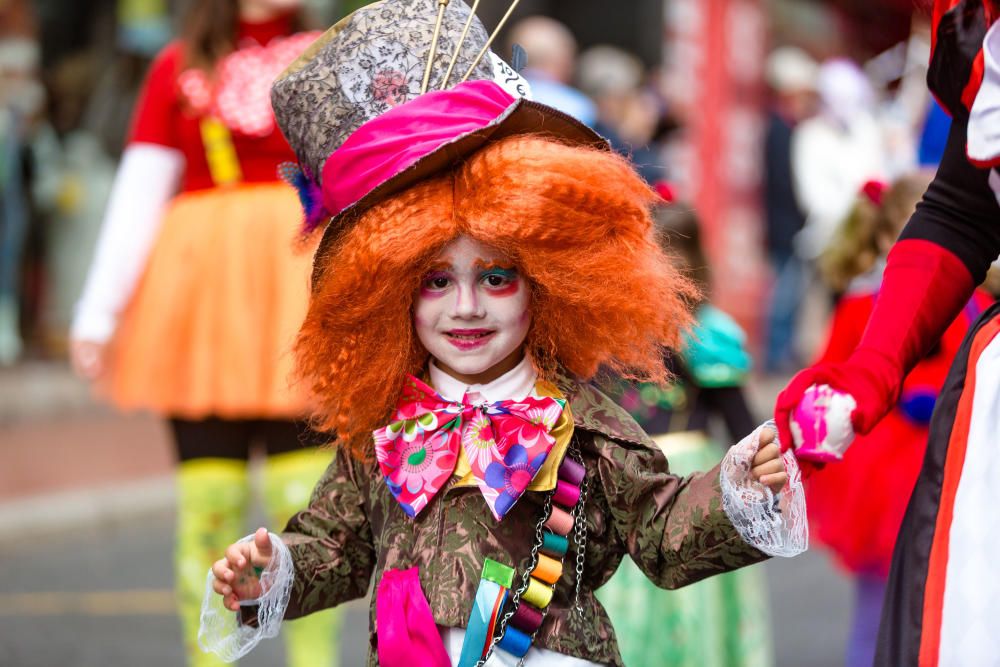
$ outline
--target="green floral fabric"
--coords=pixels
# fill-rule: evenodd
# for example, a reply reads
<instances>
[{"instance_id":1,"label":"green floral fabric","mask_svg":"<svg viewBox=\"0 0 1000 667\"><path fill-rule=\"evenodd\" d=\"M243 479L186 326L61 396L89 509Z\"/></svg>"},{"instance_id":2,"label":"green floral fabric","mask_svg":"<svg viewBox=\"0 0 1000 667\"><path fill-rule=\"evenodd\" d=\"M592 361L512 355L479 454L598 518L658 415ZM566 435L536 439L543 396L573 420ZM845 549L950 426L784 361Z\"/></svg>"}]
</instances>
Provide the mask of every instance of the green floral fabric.
<instances>
[{"instance_id":1,"label":"green floral fabric","mask_svg":"<svg viewBox=\"0 0 1000 667\"><path fill-rule=\"evenodd\" d=\"M627 554L647 578L662 588L677 588L766 559L765 555L743 542L722 510L718 468L683 479L670 473L665 456L622 408L591 386L564 380L559 388L569 400L576 424L572 445L582 454L591 486L586 505L588 535L580 600L582 612L574 611L574 544L570 551L546 619L534 642L536 646L600 663L622 665L612 625L593 592L609 580ZM454 477L417 519L408 518L390 493L375 464L338 455L316 487L309 507L291 519L282 537L291 549L296 575L286 618L293 618L364 596L386 569L419 568L421 585L439 626L465 627L485 558L521 568L527 560L546 494L528 491L501 522L496 522L476 488L454 488ZM377 626L372 599L369 664L377 664L376 647Z\"/></svg>"},{"instance_id":2,"label":"green floral fabric","mask_svg":"<svg viewBox=\"0 0 1000 667\"><path fill-rule=\"evenodd\" d=\"M624 560L611 581L596 593L605 607L620 638L620 650L625 664L632 667L769 667L774 664L769 608L764 571L760 565L722 574L675 591L657 589L633 563ZM673 472L686 473L709 469L721 458L721 451L705 435L688 432L678 446L671 446L666 449Z\"/></svg>"}]
</instances>

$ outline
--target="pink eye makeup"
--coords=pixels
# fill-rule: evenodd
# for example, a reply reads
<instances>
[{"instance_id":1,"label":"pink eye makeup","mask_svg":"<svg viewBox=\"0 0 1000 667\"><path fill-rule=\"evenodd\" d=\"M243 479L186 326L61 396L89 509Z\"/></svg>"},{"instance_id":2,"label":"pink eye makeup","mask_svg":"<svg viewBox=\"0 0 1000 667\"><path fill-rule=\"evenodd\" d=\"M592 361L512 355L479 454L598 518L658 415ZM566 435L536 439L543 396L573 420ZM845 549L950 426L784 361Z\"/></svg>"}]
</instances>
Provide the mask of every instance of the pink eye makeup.
<instances>
[{"instance_id":1,"label":"pink eye makeup","mask_svg":"<svg viewBox=\"0 0 1000 667\"><path fill-rule=\"evenodd\" d=\"M529 281L517 268L515 261L499 251L476 240L462 236L450 243L426 267L421 275L412 313L417 338L439 367L456 376L479 377L499 368L507 361L519 361L522 355L518 353L526 338L531 322Z\"/></svg>"},{"instance_id":2,"label":"pink eye makeup","mask_svg":"<svg viewBox=\"0 0 1000 667\"><path fill-rule=\"evenodd\" d=\"M492 267L481 271L479 278L479 282L490 291L493 296L506 296L514 294L518 291L518 274L515 268Z\"/></svg>"},{"instance_id":3,"label":"pink eye makeup","mask_svg":"<svg viewBox=\"0 0 1000 667\"><path fill-rule=\"evenodd\" d=\"M429 272L422 281L420 290L422 295L433 297L439 295L453 283L453 277L449 272L438 270Z\"/></svg>"}]
</instances>

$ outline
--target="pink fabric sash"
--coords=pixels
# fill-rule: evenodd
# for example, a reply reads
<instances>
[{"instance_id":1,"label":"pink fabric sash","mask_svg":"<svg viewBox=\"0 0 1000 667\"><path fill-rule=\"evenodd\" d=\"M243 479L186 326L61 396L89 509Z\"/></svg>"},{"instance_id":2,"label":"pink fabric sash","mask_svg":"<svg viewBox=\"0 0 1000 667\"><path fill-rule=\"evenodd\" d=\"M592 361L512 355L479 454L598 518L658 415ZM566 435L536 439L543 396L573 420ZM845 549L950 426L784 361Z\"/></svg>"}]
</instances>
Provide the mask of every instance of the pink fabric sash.
<instances>
[{"instance_id":1,"label":"pink fabric sash","mask_svg":"<svg viewBox=\"0 0 1000 667\"><path fill-rule=\"evenodd\" d=\"M451 663L445 648L427 600L421 589L417 567L406 570L385 570L379 583L376 600L377 638L377 651L381 667L412 667L416 665L431 667L451 667Z\"/></svg>"},{"instance_id":2,"label":"pink fabric sash","mask_svg":"<svg viewBox=\"0 0 1000 667\"><path fill-rule=\"evenodd\" d=\"M479 80L462 83L448 90L429 92L368 121L355 131L325 162L322 175L324 209L331 215L337 215L380 185L410 167L420 159L463 136L484 128L495 122L517 100L492 81Z\"/></svg>"}]
</instances>

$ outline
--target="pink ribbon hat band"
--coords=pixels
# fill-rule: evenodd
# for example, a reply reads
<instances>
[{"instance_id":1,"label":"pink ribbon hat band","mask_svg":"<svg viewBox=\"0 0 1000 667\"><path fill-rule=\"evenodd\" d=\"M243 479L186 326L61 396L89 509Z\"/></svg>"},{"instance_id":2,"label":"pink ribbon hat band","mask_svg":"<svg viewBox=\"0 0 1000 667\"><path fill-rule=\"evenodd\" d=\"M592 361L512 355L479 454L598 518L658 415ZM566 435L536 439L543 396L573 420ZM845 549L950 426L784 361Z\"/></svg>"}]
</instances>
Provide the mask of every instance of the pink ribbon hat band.
<instances>
[{"instance_id":1,"label":"pink ribbon hat band","mask_svg":"<svg viewBox=\"0 0 1000 667\"><path fill-rule=\"evenodd\" d=\"M327 226L317 252L319 258L340 233L338 218L348 211L367 208L455 164L492 141L519 134L541 134L558 137L573 143L608 150L608 142L587 126L568 115L536 102L514 97L493 81L477 80L462 83L448 90L431 92L396 107L362 125L324 163L321 182L323 208L333 219ZM319 277L317 263L313 278L315 285Z\"/></svg>"}]
</instances>

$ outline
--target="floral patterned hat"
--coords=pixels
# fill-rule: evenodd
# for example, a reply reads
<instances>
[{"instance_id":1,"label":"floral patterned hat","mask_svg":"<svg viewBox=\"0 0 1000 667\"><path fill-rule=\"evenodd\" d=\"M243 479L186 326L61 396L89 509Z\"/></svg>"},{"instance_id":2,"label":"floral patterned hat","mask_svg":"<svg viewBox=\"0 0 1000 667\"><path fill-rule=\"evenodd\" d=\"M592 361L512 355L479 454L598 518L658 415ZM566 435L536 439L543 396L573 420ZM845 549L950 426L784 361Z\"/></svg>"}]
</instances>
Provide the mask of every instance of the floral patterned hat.
<instances>
[{"instance_id":1,"label":"floral patterned hat","mask_svg":"<svg viewBox=\"0 0 1000 667\"><path fill-rule=\"evenodd\" d=\"M284 175L298 187L306 214L307 233L329 220L317 254L318 258L343 229L346 213L364 209L452 165L492 141L512 135L531 133L547 134L572 143L607 148L606 141L579 121L550 107L531 101L529 85L517 72L489 50L491 38L471 9L461 0L383 0L361 8L329 29L277 78L272 88L272 103L279 126L299 159L299 168Z\"/></svg>"}]
</instances>

